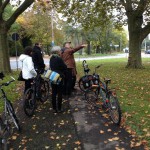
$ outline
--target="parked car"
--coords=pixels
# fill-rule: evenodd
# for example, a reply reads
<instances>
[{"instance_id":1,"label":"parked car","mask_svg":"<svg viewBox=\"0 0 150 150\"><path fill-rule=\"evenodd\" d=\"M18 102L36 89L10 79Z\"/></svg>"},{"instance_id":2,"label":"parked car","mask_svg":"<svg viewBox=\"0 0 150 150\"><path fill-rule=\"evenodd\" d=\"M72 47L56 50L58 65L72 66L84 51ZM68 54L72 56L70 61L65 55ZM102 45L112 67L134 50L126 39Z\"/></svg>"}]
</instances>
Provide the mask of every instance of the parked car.
<instances>
[{"instance_id":1,"label":"parked car","mask_svg":"<svg viewBox=\"0 0 150 150\"><path fill-rule=\"evenodd\" d=\"M129 48L127 47L122 50L126 53L129 53Z\"/></svg>"},{"instance_id":2,"label":"parked car","mask_svg":"<svg viewBox=\"0 0 150 150\"><path fill-rule=\"evenodd\" d=\"M148 50L147 51L146 49L145 54L150 54L150 49Z\"/></svg>"}]
</instances>

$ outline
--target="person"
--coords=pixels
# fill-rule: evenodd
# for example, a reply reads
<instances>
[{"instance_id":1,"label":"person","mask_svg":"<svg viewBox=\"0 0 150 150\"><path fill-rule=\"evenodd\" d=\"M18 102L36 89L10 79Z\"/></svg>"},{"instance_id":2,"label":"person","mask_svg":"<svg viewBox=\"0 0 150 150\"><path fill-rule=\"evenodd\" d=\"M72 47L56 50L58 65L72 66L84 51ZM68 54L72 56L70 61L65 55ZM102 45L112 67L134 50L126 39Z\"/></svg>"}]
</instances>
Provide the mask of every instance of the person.
<instances>
[{"instance_id":1,"label":"person","mask_svg":"<svg viewBox=\"0 0 150 150\"><path fill-rule=\"evenodd\" d=\"M62 79L60 83L59 84L55 84L51 83L52 91L52 103L53 111L54 113L61 112L62 110L62 89L64 77L64 73L67 68L67 67L64 62L60 56L60 52L61 48L58 46L53 46L52 50L51 48L50 63L50 68L51 70L56 72L60 74L60 76Z\"/></svg>"},{"instance_id":2,"label":"person","mask_svg":"<svg viewBox=\"0 0 150 150\"><path fill-rule=\"evenodd\" d=\"M42 45L41 43L35 43L35 46L33 48L32 58L34 65L34 67L37 73L42 74L43 74L45 70L45 66L43 58L42 51L41 49ZM40 91L41 83L41 78L40 76L38 80L39 80L38 88L37 86L38 96L37 95L38 99L41 99L41 89Z\"/></svg>"},{"instance_id":3,"label":"person","mask_svg":"<svg viewBox=\"0 0 150 150\"><path fill-rule=\"evenodd\" d=\"M34 65L35 69L41 72L42 74L44 71L45 66L44 62L41 48L42 46L42 44L40 43L35 43L35 46L33 48L32 58Z\"/></svg>"},{"instance_id":4,"label":"person","mask_svg":"<svg viewBox=\"0 0 150 150\"><path fill-rule=\"evenodd\" d=\"M31 78L36 77L37 73L34 68L34 66L31 55L32 55L32 51L33 51L32 47L28 46L26 48L25 46L24 53L25 54L21 54L19 58L19 60L22 64L22 75L25 80L25 85L24 94L26 90L31 87L31 82L34 80Z\"/></svg>"},{"instance_id":5,"label":"person","mask_svg":"<svg viewBox=\"0 0 150 150\"><path fill-rule=\"evenodd\" d=\"M63 44L62 53L61 51L61 56L67 66L66 77L65 79L64 90L63 94L66 95L70 96L71 94L71 92L74 88L76 81L76 74L77 74L75 61L74 57L74 53L83 48L87 46L86 44L81 44L83 45L78 46L75 48L71 48L71 42L69 41L70 42L66 42Z\"/></svg>"}]
</instances>

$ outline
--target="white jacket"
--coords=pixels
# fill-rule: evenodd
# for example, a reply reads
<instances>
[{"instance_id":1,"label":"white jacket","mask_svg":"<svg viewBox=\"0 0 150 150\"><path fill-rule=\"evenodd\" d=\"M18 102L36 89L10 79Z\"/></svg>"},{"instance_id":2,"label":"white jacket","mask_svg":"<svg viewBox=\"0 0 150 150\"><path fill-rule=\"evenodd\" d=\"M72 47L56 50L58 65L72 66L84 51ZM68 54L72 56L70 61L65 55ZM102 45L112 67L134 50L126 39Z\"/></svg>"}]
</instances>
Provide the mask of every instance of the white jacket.
<instances>
[{"instance_id":1,"label":"white jacket","mask_svg":"<svg viewBox=\"0 0 150 150\"><path fill-rule=\"evenodd\" d=\"M19 58L19 61L21 61L22 73L23 78L25 79L29 79L35 77L37 74L37 72L35 71L32 59L33 58L29 56L24 54L21 54Z\"/></svg>"}]
</instances>

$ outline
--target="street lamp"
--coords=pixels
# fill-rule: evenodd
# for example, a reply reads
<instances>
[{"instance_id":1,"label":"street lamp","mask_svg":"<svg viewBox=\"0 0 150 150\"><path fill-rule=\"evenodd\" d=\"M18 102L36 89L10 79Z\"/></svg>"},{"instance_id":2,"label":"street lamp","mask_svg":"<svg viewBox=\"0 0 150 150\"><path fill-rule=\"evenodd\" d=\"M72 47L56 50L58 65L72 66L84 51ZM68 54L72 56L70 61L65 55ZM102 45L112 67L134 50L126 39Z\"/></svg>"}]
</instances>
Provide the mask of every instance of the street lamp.
<instances>
[{"instance_id":1,"label":"street lamp","mask_svg":"<svg viewBox=\"0 0 150 150\"><path fill-rule=\"evenodd\" d=\"M54 10L51 6L51 24L52 36L51 34L52 38L51 45L53 48L54 44L54 25L53 20L54 14ZM52 6L52 2L50 0L46 0L46 1L47 4L51 4Z\"/></svg>"}]
</instances>

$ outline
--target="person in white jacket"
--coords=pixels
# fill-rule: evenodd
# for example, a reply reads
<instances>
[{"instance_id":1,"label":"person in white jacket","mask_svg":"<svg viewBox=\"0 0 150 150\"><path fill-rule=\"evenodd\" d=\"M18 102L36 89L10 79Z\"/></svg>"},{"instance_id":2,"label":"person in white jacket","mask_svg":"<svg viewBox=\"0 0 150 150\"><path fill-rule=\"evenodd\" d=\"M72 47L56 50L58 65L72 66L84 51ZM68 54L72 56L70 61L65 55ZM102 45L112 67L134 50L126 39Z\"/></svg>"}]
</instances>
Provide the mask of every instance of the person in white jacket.
<instances>
[{"instance_id":1,"label":"person in white jacket","mask_svg":"<svg viewBox=\"0 0 150 150\"><path fill-rule=\"evenodd\" d=\"M28 46L24 49L24 54L21 54L19 58L20 63L21 61L22 69L22 75L25 80L25 87L24 92L29 88L31 87L31 82L33 81L33 77L36 77L37 73L34 68L34 66L31 55L32 55L32 51L33 51L32 47Z\"/></svg>"}]
</instances>

